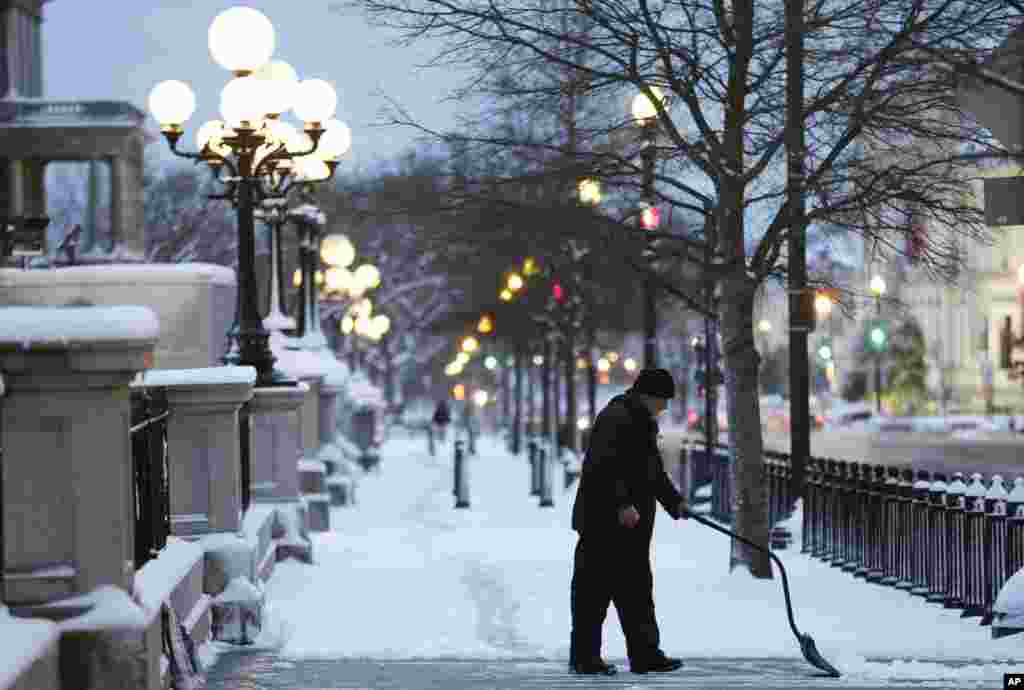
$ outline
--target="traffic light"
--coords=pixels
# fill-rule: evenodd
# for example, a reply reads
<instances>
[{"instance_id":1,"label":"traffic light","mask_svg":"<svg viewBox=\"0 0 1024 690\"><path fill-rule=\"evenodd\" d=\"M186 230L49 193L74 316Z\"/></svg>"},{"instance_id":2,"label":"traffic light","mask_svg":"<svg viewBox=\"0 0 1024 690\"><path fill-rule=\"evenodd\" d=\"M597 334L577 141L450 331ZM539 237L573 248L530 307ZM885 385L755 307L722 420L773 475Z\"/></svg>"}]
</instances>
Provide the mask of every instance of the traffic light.
<instances>
[{"instance_id":1,"label":"traffic light","mask_svg":"<svg viewBox=\"0 0 1024 690\"><path fill-rule=\"evenodd\" d=\"M554 282L552 286L552 295L556 302L561 303L565 300L565 291L562 286L559 282Z\"/></svg>"},{"instance_id":2,"label":"traffic light","mask_svg":"<svg viewBox=\"0 0 1024 690\"><path fill-rule=\"evenodd\" d=\"M833 360L834 353L832 341L831 337L823 337L818 340L816 351L817 357L822 364L827 365Z\"/></svg>"},{"instance_id":3,"label":"traffic light","mask_svg":"<svg viewBox=\"0 0 1024 690\"><path fill-rule=\"evenodd\" d=\"M658 208L654 206L647 206L641 211L640 222L642 229L649 231L657 230L660 224L660 212Z\"/></svg>"},{"instance_id":4,"label":"traffic light","mask_svg":"<svg viewBox=\"0 0 1024 690\"><path fill-rule=\"evenodd\" d=\"M876 353L884 353L888 351L889 345L889 325L888 321L879 319L872 322L868 330L867 335L866 349L871 352Z\"/></svg>"}]
</instances>

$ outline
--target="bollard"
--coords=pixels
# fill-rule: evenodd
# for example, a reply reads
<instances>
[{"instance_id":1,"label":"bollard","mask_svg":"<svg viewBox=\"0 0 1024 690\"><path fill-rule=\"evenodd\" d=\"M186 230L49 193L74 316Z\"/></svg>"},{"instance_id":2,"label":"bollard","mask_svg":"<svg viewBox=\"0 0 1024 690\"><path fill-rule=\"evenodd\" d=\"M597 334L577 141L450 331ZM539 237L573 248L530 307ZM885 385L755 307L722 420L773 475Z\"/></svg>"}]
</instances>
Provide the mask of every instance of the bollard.
<instances>
[{"instance_id":1,"label":"bollard","mask_svg":"<svg viewBox=\"0 0 1024 690\"><path fill-rule=\"evenodd\" d=\"M540 482L540 486L541 492L540 496L539 507L553 507L554 505L552 494L550 461L548 453L550 449L549 442L541 445L539 450Z\"/></svg>"},{"instance_id":2,"label":"bollard","mask_svg":"<svg viewBox=\"0 0 1024 690\"><path fill-rule=\"evenodd\" d=\"M436 455L436 450L433 425L429 423L426 428L428 439L428 448L430 456L433 457Z\"/></svg>"},{"instance_id":3,"label":"bollard","mask_svg":"<svg viewBox=\"0 0 1024 690\"><path fill-rule=\"evenodd\" d=\"M531 477L530 482L530 496L540 497L540 469L538 459L538 445L532 437L527 443Z\"/></svg>"},{"instance_id":4,"label":"bollard","mask_svg":"<svg viewBox=\"0 0 1024 690\"><path fill-rule=\"evenodd\" d=\"M453 465L453 486L452 493L455 498L459 495L459 484L461 473L461 469L462 457L460 451L460 446L458 440L453 446L453 456L454 460Z\"/></svg>"},{"instance_id":5,"label":"bollard","mask_svg":"<svg viewBox=\"0 0 1024 690\"><path fill-rule=\"evenodd\" d=\"M466 461L463 447L464 441L457 439L454 444L455 474L455 494L456 500L455 507L461 509L470 507L466 466Z\"/></svg>"}]
</instances>

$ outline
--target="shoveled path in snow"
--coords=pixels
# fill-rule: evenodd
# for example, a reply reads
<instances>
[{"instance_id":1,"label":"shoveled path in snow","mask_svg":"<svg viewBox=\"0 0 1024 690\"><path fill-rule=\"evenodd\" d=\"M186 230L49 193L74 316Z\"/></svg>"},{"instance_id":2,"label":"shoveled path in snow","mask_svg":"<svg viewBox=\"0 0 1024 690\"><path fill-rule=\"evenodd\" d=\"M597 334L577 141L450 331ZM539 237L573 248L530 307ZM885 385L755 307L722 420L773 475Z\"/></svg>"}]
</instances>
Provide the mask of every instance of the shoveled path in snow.
<instances>
[{"instance_id":1,"label":"shoveled path in snow","mask_svg":"<svg viewBox=\"0 0 1024 690\"><path fill-rule=\"evenodd\" d=\"M779 552L789 575L798 627L814 636L823 655L844 672L842 680L822 679L803 660L788 628L778 574L774 581L757 581L741 573L727 575L729 540L693 522L676 523L659 511L654 552L655 590L664 650L687 660L684 671L666 676L638 676L625 672L612 679L572 678L566 672L569 621L568 588L575 537L568 525L574 489L556 494L554 509L539 509L528 493L528 467L524 458L511 457L495 439L484 439L470 463L471 509L453 509L451 443L431 459L422 440L393 440L384 446L381 472L362 479L356 507L332 510L332 532L313 535L317 564L280 563L267 587L266 627L257 647L243 650L214 645L223 654L208 678L210 689L472 688L655 687L1000 687L1004 670L1022 671L1021 665L996 662L1022 658L1019 638L991 641L985 628L898 591L865 584L792 550ZM624 643L613 606L605 626L605 657L625 670Z\"/></svg>"}]
</instances>

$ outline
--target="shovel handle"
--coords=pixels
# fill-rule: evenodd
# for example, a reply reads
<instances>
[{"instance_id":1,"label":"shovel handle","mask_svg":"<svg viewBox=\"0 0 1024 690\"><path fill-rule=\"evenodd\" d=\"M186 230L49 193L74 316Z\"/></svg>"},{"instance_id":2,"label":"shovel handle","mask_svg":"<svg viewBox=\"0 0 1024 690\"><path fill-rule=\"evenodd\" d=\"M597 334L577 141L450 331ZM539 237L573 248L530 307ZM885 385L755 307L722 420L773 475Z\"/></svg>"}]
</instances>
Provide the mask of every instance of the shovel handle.
<instances>
[{"instance_id":1,"label":"shovel handle","mask_svg":"<svg viewBox=\"0 0 1024 690\"><path fill-rule=\"evenodd\" d=\"M803 637L795 625L788 586L788 580L785 569L780 559L769 549L743 537L703 517L692 512L688 509L684 509L683 513L689 518L739 541L760 551L767 553L780 569L789 624L795 636L799 639Z\"/></svg>"}]
</instances>

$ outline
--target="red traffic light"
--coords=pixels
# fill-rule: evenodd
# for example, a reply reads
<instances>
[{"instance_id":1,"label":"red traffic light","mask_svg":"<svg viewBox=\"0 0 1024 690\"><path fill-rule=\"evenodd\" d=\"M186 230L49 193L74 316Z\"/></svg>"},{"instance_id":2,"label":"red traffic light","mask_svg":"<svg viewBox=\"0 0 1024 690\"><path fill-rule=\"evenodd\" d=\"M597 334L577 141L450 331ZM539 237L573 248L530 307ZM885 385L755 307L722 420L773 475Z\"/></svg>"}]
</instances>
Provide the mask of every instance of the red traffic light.
<instances>
[{"instance_id":1,"label":"red traffic light","mask_svg":"<svg viewBox=\"0 0 1024 690\"><path fill-rule=\"evenodd\" d=\"M658 208L653 206L644 208L640 217L641 227L645 230L649 231L658 229L660 222L660 212Z\"/></svg>"},{"instance_id":2,"label":"red traffic light","mask_svg":"<svg viewBox=\"0 0 1024 690\"><path fill-rule=\"evenodd\" d=\"M561 302L564 300L565 294L563 289L560 283L555 282L552 287L552 294L555 300Z\"/></svg>"}]
</instances>

